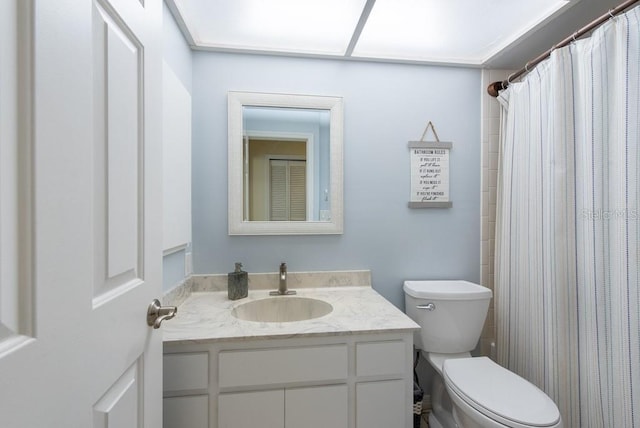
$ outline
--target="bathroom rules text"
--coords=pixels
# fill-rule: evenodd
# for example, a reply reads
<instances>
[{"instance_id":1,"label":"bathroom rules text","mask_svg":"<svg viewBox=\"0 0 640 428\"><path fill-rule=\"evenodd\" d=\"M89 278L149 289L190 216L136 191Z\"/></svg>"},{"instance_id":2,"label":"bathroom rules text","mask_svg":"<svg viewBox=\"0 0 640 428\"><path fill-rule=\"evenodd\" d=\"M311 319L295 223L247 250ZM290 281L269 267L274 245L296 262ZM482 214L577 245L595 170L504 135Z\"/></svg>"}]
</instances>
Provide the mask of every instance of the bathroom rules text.
<instances>
[{"instance_id":1,"label":"bathroom rules text","mask_svg":"<svg viewBox=\"0 0 640 428\"><path fill-rule=\"evenodd\" d=\"M410 200L413 202L444 202L449 201L449 154L450 150L447 148L411 148L411 195Z\"/></svg>"}]
</instances>

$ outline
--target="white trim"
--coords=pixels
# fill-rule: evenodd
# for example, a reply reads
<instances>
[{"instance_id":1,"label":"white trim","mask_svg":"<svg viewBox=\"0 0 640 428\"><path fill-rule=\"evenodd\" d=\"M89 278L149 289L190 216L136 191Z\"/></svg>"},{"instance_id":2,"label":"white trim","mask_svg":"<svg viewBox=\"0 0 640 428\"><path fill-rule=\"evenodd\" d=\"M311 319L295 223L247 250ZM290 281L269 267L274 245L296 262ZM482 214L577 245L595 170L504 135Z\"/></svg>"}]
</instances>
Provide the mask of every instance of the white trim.
<instances>
[{"instance_id":1,"label":"white trim","mask_svg":"<svg viewBox=\"0 0 640 428\"><path fill-rule=\"evenodd\" d=\"M180 251L188 248L190 244L190 241L189 243L181 244L174 247L163 250L163 257Z\"/></svg>"},{"instance_id":2,"label":"white trim","mask_svg":"<svg viewBox=\"0 0 640 428\"><path fill-rule=\"evenodd\" d=\"M250 185L249 180L250 176L249 163L249 157L245 155L249 153L249 143L250 137L248 134L244 134L242 139L243 143L243 186L243 204L244 202L243 211L243 221L249 221L251 205L250 194Z\"/></svg>"}]
</instances>

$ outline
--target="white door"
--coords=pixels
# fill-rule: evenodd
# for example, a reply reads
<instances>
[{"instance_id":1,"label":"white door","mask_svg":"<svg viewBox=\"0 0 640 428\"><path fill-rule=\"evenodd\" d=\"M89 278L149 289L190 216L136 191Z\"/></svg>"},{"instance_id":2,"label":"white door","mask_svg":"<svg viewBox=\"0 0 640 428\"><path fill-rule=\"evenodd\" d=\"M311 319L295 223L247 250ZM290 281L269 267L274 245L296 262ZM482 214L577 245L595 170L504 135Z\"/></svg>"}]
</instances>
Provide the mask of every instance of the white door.
<instances>
[{"instance_id":1,"label":"white door","mask_svg":"<svg viewBox=\"0 0 640 428\"><path fill-rule=\"evenodd\" d=\"M161 332L146 325L147 305L161 293L161 123L161 48L162 0L0 0L0 427L12 428L161 427Z\"/></svg>"}]
</instances>

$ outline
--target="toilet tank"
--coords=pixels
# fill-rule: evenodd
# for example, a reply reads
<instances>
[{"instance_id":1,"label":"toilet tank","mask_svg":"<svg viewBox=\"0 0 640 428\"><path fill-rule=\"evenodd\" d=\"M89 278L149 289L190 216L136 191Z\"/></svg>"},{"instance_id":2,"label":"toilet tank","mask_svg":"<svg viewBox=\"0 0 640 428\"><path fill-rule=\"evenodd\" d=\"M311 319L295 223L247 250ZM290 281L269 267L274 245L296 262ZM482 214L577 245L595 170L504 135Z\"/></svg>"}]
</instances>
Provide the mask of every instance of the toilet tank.
<instances>
[{"instance_id":1,"label":"toilet tank","mask_svg":"<svg viewBox=\"0 0 640 428\"><path fill-rule=\"evenodd\" d=\"M415 347L427 352L444 353L457 353L468 352L474 349L480 337L492 295L492 291L486 287L466 281L456 280L443 280L441 281L405 281L403 287L405 294L405 310L408 316L421 326L421 330L416 332L414 336Z\"/></svg>"}]
</instances>

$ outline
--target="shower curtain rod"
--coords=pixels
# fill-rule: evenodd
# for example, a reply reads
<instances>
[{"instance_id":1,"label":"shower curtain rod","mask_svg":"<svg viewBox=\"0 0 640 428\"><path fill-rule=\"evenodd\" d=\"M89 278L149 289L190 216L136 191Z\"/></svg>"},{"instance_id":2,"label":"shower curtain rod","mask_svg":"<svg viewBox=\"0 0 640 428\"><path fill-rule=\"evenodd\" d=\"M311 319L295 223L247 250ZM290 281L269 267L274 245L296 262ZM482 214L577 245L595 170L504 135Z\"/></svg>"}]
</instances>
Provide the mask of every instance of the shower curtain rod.
<instances>
[{"instance_id":1,"label":"shower curtain rod","mask_svg":"<svg viewBox=\"0 0 640 428\"><path fill-rule=\"evenodd\" d=\"M623 12L639 0L627 0L611 10L575 32L534 59L526 63L524 67L508 76L507 80L494 82L489 85L487 89L488 93L493 97L497 97L500 90L506 89L514 78L515 79L530 71L533 67L549 57L553 50L566 46L580 37L590 32L611 18Z\"/></svg>"}]
</instances>

